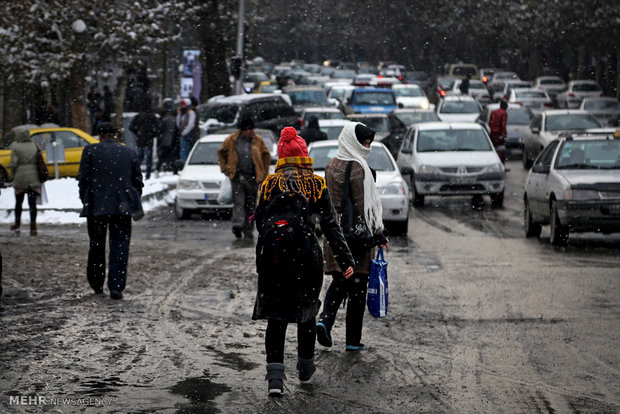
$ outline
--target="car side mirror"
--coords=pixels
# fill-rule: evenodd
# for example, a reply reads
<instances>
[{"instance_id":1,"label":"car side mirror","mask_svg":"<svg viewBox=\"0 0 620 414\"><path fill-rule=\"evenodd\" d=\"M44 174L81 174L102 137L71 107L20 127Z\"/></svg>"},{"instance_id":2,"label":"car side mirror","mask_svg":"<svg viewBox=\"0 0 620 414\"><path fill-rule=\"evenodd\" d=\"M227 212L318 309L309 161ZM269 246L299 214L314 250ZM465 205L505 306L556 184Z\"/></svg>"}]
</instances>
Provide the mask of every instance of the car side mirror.
<instances>
[{"instance_id":1,"label":"car side mirror","mask_svg":"<svg viewBox=\"0 0 620 414\"><path fill-rule=\"evenodd\" d=\"M412 154L412 149L408 148L402 148L401 151L402 153L407 154Z\"/></svg>"},{"instance_id":2,"label":"car side mirror","mask_svg":"<svg viewBox=\"0 0 620 414\"><path fill-rule=\"evenodd\" d=\"M541 133L540 132L540 128L536 127L532 128L531 129L532 133L537 134Z\"/></svg>"},{"instance_id":3,"label":"car side mirror","mask_svg":"<svg viewBox=\"0 0 620 414\"><path fill-rule=\"evenodd\" d=\"M412 167L408 166L404 166L402 167L401 167L400 171L403 176L408 176L412 174L414 172Z\"/></svg>"}]
</instances>

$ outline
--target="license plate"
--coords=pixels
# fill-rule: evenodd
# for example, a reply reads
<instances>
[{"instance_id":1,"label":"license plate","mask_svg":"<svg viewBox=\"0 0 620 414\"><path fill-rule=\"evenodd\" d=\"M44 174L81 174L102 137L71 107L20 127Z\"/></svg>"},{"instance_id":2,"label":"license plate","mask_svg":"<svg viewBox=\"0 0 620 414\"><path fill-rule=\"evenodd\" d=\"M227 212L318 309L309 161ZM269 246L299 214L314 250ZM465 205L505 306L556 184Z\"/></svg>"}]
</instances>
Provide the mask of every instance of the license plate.
<instances>
[{"instance_id":1,"label":"license plate","mask_svg":"<svg viewBox=\"0 0 620 414\"><path fill-rule=\"evenodd\" d=\"M472 177L453 177L450 181L454 184L472 184L476 183L476 178Z\"/></svg>"},{"instance_id":2,"label":"license plate","mask_svg":"<svg viewBox=\"0 0 620 414\"><path fill-rule=\"evenodd\" d=\"M204 200L209 200L209 194L204 194Z\"/></svg>"}]
</instances>

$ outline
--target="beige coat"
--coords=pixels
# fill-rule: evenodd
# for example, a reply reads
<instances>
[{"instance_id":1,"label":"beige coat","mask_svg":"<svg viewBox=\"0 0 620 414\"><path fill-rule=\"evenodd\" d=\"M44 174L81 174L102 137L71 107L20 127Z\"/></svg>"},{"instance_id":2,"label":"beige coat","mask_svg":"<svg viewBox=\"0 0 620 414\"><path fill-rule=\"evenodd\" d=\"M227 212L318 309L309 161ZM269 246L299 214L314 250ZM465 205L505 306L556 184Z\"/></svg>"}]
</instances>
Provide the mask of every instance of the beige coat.
<instances>
[{"instance_id":1,"label":"beige coat","mask_svg":"<svg viewBox=\"0 0 620 414\"><path fill-rule=\"evenodd\" d=\"M227 137L218 151L218 161L222 172L231 179L235 177L237 170L238 157L236 151L237 140L239 139L240 131L236 131ZM269 151L261 136L256 134L252 140L251 147L252 158L255 168L256 183L262 183L267 176L271 158Z\"/></svg>"}]
</instances>

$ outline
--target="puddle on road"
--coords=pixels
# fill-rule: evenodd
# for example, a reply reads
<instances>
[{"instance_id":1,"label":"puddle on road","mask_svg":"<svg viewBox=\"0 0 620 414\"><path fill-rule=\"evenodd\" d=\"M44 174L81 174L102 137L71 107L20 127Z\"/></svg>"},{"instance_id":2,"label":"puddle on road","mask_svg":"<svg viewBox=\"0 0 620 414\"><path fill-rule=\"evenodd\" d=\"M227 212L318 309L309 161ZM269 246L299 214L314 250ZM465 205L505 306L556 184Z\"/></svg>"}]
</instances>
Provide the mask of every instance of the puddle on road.
<instances>
[{"instance_id":1,"label":"puddle on road","mask_svg":"<svg viewBox=\"0 0 620 414\"><path fill-rule=\"evenodd\" d=\"M222 412L215 406L214 399L218 396L231 391L230 387L226 385L213 382L208 372L206 370L203 377L191 377L179 382L170 388L171 392L175 394L180 395L190 400L189 403L176 405L179 408L178 413L218 413Z\"/></svg>"},{"instance_id":2,"label":"puddle on road","mask_svg":"<svg viewBox=\"0 0 620 414\"><path fill-rule=\"evenodd\" d=\"M214 362L216 364L220 366L226 367L237 371L242 370L248 371L257 368L259 364L247 361L243 358L243 354L239 353L227 353L211 348L210 351L215 353L219 359Z\"/></svg>"}]
</instances>

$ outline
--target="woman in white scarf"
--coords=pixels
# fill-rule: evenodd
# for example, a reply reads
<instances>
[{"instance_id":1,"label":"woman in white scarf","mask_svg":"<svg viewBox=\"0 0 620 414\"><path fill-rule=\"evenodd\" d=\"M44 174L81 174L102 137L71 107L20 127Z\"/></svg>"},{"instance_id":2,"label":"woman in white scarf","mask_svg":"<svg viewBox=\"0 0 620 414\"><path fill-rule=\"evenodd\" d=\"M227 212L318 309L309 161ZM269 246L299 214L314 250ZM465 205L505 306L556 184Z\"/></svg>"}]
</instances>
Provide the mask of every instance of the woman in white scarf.
<instances>
[{"instance_id":1,"label":"woman in white scarf","mask_svg":"<svg viewBox=\"0 0 620 414\"><path fill-rule=\"evenodd\" d=\"M356 125L364 125L356 122L351 122L344 127L338 139L338 149L335 157L344 161L356 161L361 165L364 171L364 215L368 226L373 234L382 233L384 228L382 218L382 205L376 187L373 176L367 162L367 159L371 151L370 147L365 147L358 139L356 135Z\"/></svg>"}]
</instances>

